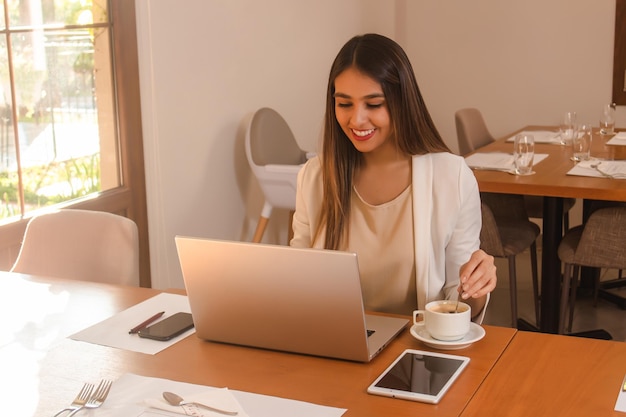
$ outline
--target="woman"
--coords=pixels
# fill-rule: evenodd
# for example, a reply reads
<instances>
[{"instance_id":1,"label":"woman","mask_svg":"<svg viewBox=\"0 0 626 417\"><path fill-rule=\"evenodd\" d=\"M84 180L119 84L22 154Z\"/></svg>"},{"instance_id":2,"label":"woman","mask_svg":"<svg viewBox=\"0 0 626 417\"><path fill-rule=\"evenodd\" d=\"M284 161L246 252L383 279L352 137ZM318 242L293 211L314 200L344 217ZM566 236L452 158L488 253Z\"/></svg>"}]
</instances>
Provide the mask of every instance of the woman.
<instances>
[{"instance_id":1,"label":"woman","mask_svg":"<svg viewBox=\"0 0 626 417\"><path fill-rule=\"evenodd\" d=\"M489 294L495 287L497 278L493 258L478 248L481 223L480 199L476 180L462 158L451 153L436 130L420 94L410 62L401 47L389 38L374 33L355 37L346 43L337 56L331 68L328 86L322 155L308 161L299 174L296 207L291 246L321 248L356 252L359 260L365 309L408 315L432 300L461 298L471 306L475 321L482 321Z\"/></svg>"}]
</instances>

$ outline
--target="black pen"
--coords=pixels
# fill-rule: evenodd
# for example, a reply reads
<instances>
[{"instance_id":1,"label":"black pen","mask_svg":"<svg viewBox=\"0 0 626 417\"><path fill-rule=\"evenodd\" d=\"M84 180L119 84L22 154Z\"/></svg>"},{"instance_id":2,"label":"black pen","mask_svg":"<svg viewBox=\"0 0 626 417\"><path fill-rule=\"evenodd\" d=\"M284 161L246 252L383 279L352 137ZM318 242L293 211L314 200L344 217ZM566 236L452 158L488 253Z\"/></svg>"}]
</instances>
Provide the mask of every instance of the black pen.
<instances>
[{"instance_id":1,"label":"black pen","mask_svg":"<svg viewBox=\"0 0 626 417\"><path fill-rule=\"evenodd\" d=\"M133 334L137 333L162 316L162 315L166 312L162 311L149 318L143 322L133 328L129 331L129 334Z\"/></svg>"}]
</instances>

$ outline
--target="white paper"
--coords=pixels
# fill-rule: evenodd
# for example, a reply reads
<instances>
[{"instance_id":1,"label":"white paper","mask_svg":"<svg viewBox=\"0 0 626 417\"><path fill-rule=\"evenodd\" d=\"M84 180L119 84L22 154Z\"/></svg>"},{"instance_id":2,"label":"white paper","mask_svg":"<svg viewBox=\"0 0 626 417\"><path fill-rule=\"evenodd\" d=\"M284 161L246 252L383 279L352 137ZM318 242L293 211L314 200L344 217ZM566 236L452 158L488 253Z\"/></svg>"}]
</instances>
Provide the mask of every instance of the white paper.
<instances>
[{"instance_id":1,"label":"white paper","mask_svg":"<svg viewBox=\"0 0 626 417\"><path fill-rule=\"evenodd\" d=\"M626 383L626 376L620 387L614 410L617 411L626 412L626 393L623 389Z\"/></svg>"},{"instance_id":2,"label":"white paper","mask_svg":"<svg viewBox=\"0 0 626 417\"><path fill-rule=\"evenodd\" d=\"M155 354L195 332L194 328L168 341L160 341L142 338L135 334L129 334L129 330L159 312L166 311L159 321L179 312L191 312L187 296L182 295L161 293L141 303L135 305L111 317L72 335L71 339L128 350L149 354Z\"/></svg>"},{"instance_id":3,"label":"white paper","mask_svg":"<svg viewBox=\"0 0 626 417\"><path fill-rule=\"evenodd\" d=\"M626 146L626 132L619 132L605 144L610 145Z\"/></svg>"},{"instance_id":4,"label":"white paper","mask_svg":"<svg viewBox=\"0 0 626 417\"><path fill-rule=\"evenodd\" d=\"M517 134L528 134L533 135L535 143L556 144L562 145L564 143L559 132L549 131L524 131ZM507 142L513 142L516 135L513 136L507 139Z\"/></svg>"},{"instance_id":5,"label":"white paper","mask_svg":"<svg viewBox=\"0 0 626 417\"><path fill-rule=\"evenodd\" d=\"M626 161L601 161L591 159L593 160L581 161L566 173L570 175L592 177L608 178L611 176L616 176L612 179L626 179Z\"/></svg>"},{"instance_id":6,"label":"white paper","mask_svg":"<svg viewBox=\"0 0 626 417\"><path fill-rule=\"evenodd\" d=\"M98 417L152 417L161 416L177 417L181 415L146 406L146 400L151 399L157 400L162 398L162 392L167 391L173 392L186 399L191 398L197 398L216 388L164 379L139 376L134 374L125 374L113 383L110 394L104 404L99 408L97 413ZM239 416L268 417L341 417L347 410L293 400L228 389L243 411ZM214 413L209 415L218 415ZM203 414L207 411L203 410Z\"/></svg>"},{"instance_id":7,"label":"white paper","mask_svg":"<svg viewBox=\"0 0 626 417\"><path fill-rule=\"evenodd\" d=\"M509 153L499 152L484 153L478 152L465 158L467 165L473 169L484 170L496 170L514 173L514 164L513 155ZM536 165L547 157L549 154L535 154L534 157L533 165Z\"/></svg>"}]
</instances>

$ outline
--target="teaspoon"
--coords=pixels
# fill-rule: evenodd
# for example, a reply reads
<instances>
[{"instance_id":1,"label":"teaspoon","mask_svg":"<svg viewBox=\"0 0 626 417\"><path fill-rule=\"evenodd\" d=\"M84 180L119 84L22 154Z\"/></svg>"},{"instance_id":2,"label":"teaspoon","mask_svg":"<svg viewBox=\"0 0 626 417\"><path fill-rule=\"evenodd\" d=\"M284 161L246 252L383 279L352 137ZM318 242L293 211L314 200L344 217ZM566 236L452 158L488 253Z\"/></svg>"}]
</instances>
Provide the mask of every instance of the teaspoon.
<instances>
[{"instance_id":1,"label":"teaspoon","mask_svg":"<svg viewBox=\"0 0 626 417\"><path fill-rule=\"evenodd\" d=\"M174 406L193 405L204 408L211 411L227 415L237 415L238 413L237 411L233 411L225 410L209 406L201 403L188 401L184 401L184 399L178 395L174 393L170 392L163 392L163 396L166 401L170 404Z\"/></svg>"}]
</instances>

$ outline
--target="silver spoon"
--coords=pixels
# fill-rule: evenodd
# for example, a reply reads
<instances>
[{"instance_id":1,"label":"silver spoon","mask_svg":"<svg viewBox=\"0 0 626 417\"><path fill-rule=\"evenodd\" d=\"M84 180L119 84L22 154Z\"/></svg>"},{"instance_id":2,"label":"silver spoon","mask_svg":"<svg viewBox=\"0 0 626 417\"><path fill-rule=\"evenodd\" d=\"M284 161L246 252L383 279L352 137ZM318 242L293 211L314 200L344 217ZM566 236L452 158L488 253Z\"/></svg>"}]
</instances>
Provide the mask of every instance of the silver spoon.
<instances>
[{"instance_id":1,"label":"silver spoon","mask_svg":"<svg viewBox=\"0 0 626 417\"><path fill-rule=\"evenodd\" d=\"M170 392L163 392L163 396L166 401L170 404L174 406L193 405L204 408L211 411L227 415L237 415L239 411L233 411L225 410L213 407L200 403L196 402L184 401L184 399L178 395L174 393Z\"/></svg>"}]
</instances>

